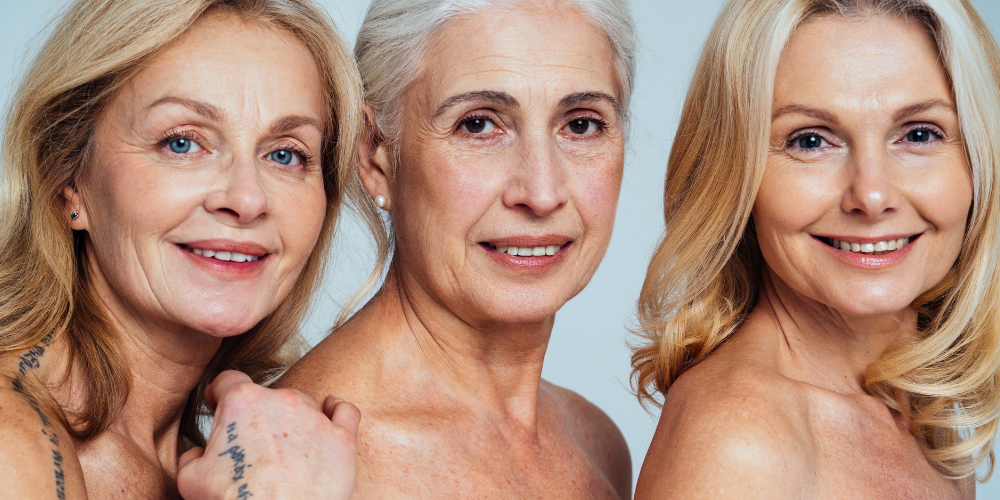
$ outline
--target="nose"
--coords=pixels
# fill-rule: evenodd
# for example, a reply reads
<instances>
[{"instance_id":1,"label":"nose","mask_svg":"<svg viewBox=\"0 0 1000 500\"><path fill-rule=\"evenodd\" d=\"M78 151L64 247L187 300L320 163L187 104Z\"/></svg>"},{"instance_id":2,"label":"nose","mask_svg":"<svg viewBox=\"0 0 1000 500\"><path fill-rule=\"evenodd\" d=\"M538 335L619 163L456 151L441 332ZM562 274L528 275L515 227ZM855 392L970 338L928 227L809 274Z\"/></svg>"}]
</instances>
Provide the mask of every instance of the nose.
<instances>
[{"instance_id":1,"label":"nose","mask_svg":"<svg viewBox=\"0 0 1000 500\"><path fill-rule=\"evenodd\" d=\"M272 211L272 204L262 183L255 155L235 156L222 175L221 183L206 196L204 203L205 209L214 214L221 215L239 224L248 224Z\"/></svg>"},{"instance_id":2,"label":"nose","mask_svg":"<svg viewBox=\"0 0 1000 500\"><path fill-rule=\"evenodd\" d=\"M878 218L889 215L897 210L901 199L892 170L892 159L884 148L871 147L856 151L851 157L851 164L847 171L851 177L848 190L843 199L842 207L845 212L871 218Z\"/></svg>"},{"instance_id":3,"label":"nose","mask_svg":"<svg viewBox=\"0 0 1000 500\"><path fill-rule=\"evenodd\" d=\"M542 217L557 210L568 202L568 188L566 184L566 174L562 159L555 144L543 139L539 139L525 143L519 152L518 163L514 169L514 177L503 194L503 201L506 206L513 208L521 207L535 216Z\"/></svg>"}]
</instances>

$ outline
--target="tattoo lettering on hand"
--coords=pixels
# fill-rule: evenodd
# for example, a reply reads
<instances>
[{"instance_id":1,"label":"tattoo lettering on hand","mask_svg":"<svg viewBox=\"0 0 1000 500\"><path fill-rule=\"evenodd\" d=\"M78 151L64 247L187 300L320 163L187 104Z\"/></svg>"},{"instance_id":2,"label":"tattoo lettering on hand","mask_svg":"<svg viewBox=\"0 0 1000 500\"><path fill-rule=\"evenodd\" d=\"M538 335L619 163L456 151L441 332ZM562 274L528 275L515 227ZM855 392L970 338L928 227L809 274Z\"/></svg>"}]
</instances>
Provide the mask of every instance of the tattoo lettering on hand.
<instances>
[{"instance_id":1,"label":"tattoo lettering on hand","mask_svg":"<svg viewBox=\"0 0 1000 500\"><path fill-rule=\"evenodd\" d=\"M245 500L255 495L249 490L249 486L244 476L244 472L253 466L246 462L246 456L245 449L238 445L232 445L238 437L236 430L236 422L232 422L227 425L226 429L227 445L231 445L228 449L218 454L219 457L228 455L233 461L233 465L232 478L234 483L240 483L237 492L237 500Z\"/></svg>"},{"instance_id":2,"label":"tattoo lettering on hand","mask_svg":"<svg viewBox=\"0 0 1000 500\"><path fill-rule=\"evenodd\" d=\"M40 345L30 348L26 353L19 356L18 371L19 375L12 381L13 389L28 403L38 416L43 426L40 432L47 437L52 447L51 451L54 470L56 493L57 500L65 500L65 476L63 466L64 459L59 450L60 441L58 435L51 422L41 409L37 400L25 390L23 377L27 376L29 372L40 367L40 361L45 352L45 348L51 342L54 332L50 332L47 336L43 338Z\"/></svg>"}]
</instances>

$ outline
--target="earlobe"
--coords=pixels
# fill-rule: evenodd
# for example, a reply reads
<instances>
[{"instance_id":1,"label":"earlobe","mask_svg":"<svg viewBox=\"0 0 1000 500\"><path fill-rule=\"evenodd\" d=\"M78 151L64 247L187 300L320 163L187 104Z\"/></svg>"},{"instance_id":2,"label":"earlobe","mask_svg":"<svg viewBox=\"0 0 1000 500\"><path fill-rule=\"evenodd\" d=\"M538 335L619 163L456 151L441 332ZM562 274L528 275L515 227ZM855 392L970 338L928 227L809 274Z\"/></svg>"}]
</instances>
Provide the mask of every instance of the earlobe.
<instances>
[{"instance_id":1,"label":"earlobe","mask_svg":"<svg viewBox=\"0 0 1000 500\"><path fill-rule=\"evenodd\" d=\"M359 176L365 189L378 208L388 211L392 210L390 195L390 175L392 167L390 154L385 143L377 138L375 133L371 133L367 139L363 142L359 152L358 170Z\"/></svg>"},{"instance_id":2,"label":"earlobe","mask_svg":"<svg viewBox=\"0 0 1000 500\"><path fill-rule=\"evenodd\" d=\"M73 186L68 186L63 189L64 204L64 208L69 226L73 230L86 230L86 219L85 212L82 201L82 196L78 189Z\"/></svg>"}]
</instances>

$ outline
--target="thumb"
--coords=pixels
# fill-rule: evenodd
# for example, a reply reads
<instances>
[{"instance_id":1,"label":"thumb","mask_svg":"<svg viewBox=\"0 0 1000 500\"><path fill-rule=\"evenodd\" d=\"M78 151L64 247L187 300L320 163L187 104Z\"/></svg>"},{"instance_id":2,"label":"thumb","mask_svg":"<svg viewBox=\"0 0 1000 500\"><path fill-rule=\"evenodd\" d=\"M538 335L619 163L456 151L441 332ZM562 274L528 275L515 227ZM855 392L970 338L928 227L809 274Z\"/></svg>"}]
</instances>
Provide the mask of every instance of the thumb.
<instances>
[{"instance_id":1,"label":"thumb","mask_svg":"<svg viewBox=\"0 0 1000 500\"><path fill-rule=\"evenodd\" d=\"M355 436L357 436L361 415L360 410L354 405L333 395L329 395L324 401L323 406L323 412L330 417L332 423L348 430Z\"/></svg>"},{"instance_id":2,"label":"thumb","mask_svg":"<svg viewBox=\"0 0 1000 500\"><path fill-rule=\"evenodd\" d=\"M200 447L196 447L189 450L180 456L178 460L178 472L186 466L191 463L197 459L202 457L204 453L205 449Z\"/></svg>"}]
</instances>

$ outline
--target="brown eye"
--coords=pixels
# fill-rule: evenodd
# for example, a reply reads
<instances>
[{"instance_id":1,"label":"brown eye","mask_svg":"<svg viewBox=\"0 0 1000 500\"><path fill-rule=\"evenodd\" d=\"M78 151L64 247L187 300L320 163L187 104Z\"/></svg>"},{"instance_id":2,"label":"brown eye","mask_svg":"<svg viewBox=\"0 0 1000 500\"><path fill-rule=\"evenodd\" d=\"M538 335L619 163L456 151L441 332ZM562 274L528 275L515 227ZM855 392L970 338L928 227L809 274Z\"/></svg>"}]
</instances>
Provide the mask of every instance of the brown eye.
<instances>
[{"instance_id":1,"label":"brown eye","mask_svg":"<svg viewBox=\"0 0 1000 500\"><path fill-rule=\"evenodd\" d=\"M578 118L570 121L563 129L574 135L591 135L597 132L601 125L596 120L587 118Z\"/></svg>"},{"instance_id":2,"label":"brown eye","mask_svg":"<svg viewBox=\"0 0 1000 500\"><path fill-rule=\"evenodd\" d=\"M496 127L493 121L485 118L472 118L462 122L461 127L465 129L469 133L478 135L492 132Z\"/></svg>"}]
</instances>

